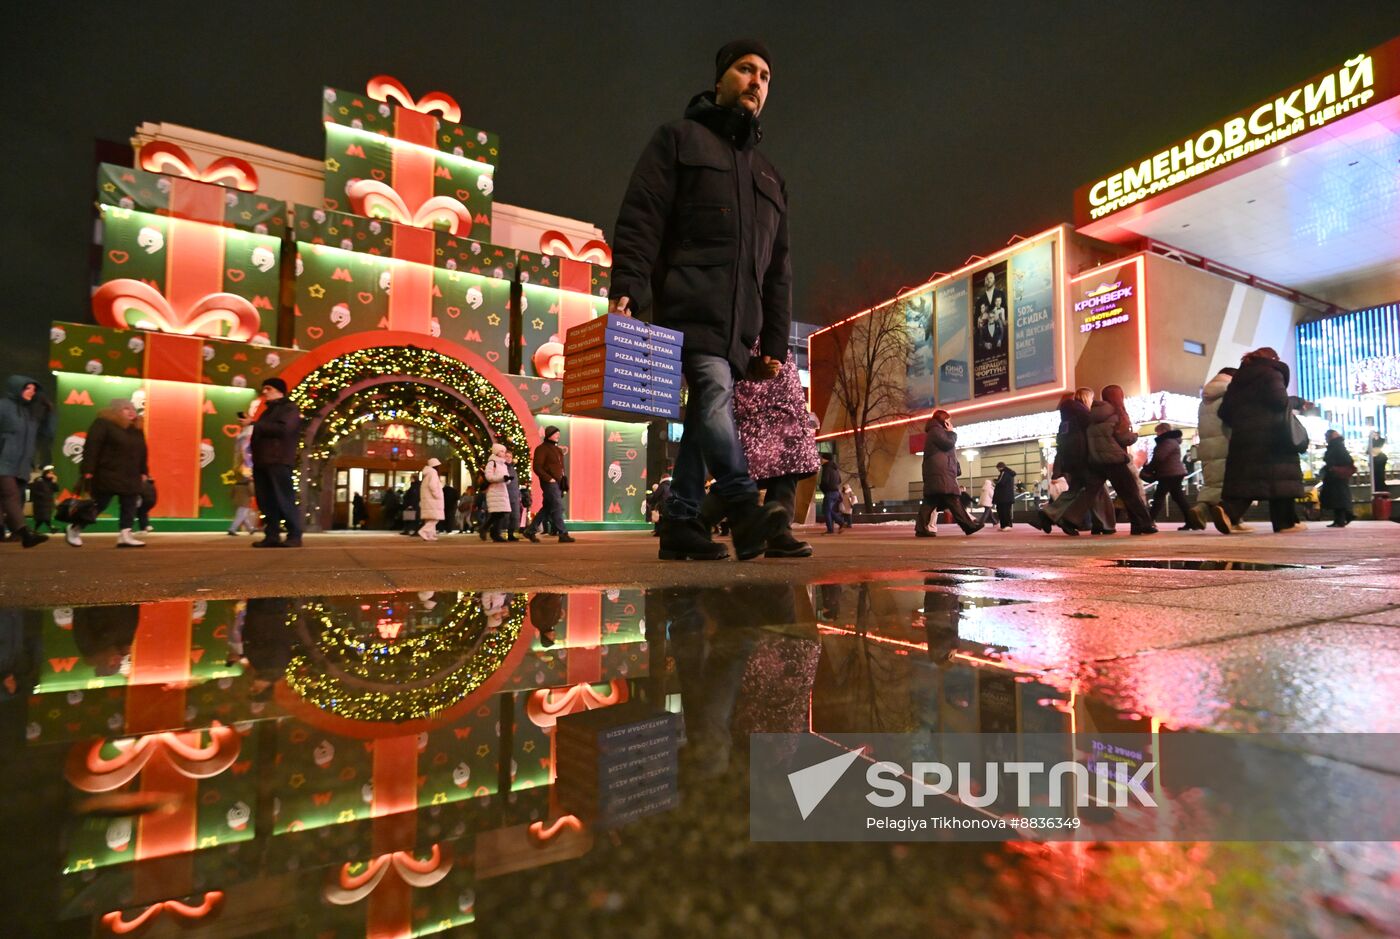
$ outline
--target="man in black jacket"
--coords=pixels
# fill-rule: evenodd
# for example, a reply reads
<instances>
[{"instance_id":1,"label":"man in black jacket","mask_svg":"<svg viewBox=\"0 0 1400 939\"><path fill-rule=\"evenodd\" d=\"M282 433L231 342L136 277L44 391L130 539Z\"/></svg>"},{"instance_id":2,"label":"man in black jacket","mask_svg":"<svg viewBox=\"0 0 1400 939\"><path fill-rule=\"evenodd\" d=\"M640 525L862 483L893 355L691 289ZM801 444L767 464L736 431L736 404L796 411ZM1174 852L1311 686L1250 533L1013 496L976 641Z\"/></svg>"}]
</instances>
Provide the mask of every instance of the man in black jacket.
<instances>
[{"instance_id":1,"label":"man in black jacket","mask_svg":"<svg viewBox=\"0 0 1400 939\"><path fill-rule=\"evenodd\" d=\"M1012 526L1012 519L1015 496L1015 482L1016 472L1008 467L1004 462L997 462L998 473L994 485L993 497L999 524L1001 530L1010 530Z\"/></svg>"},{"instance_id":2,"label":"man in black jacket","mask_svg":"<svg viewBox=\"0 0 1400 939\"><path fill-rule=\"evenodd\" d=\"M256 498L264 519L264 539L254 543L253 547L300 547L302 543L302 524L293 484L293 466L296 462L301 428L301 416L295 405L286 397L287 387L283 379L272 377L263 381L261 391L264 405L253 425L251 448L253 476ZM287 538L281 539L281 527L285 522ZM249 418L243 417L243 423L249 423Z\"/></svg>"},{"instance_id":3,"label":"man in black jacket","mask_svg":"<svg viewBox=\"0 0 1400 939\"><path fill-rule=\"evenodd\" d=\"M776 168L755 148L762 136L758 118L768 94L771 57L763 42L738 39L717 53L714 90L693 97L683 119L658 128L635 168L615 226L611 311L648 318L683 333L683 371L690 393L671 493L662 511L660 558L722 559L728 555L697 518L708 474L726 508L740 560L763 554L768 537L784 527L786 510L777 504L760 506L732 413L736 378L773 379L785 360L791 312L786 190ZM749 354L756 341L761 354Z\"/></svg>"}]
</instances>

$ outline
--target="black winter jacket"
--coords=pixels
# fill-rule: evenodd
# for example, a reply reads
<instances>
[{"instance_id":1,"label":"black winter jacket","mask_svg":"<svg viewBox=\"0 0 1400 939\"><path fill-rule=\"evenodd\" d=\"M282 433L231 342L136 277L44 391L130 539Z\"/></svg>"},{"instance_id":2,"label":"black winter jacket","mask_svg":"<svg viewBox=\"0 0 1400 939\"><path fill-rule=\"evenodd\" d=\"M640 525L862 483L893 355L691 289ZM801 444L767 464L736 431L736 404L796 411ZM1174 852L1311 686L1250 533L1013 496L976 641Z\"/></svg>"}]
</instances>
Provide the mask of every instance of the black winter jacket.
<instances>
[{"instance_id":1,"label":"black winter jacket","mask_svg":"<svg viewBox=\"0 0 1400 939\"><path fill-rule=\"evenodd\" d=\"M958 495L961 490L959 481L960 469L956 454L957 433L945 427L941 422L931 418L925 426L926 437L922 467L922 480L925 493Z\"/></svg>"},{"instance_id":2,"label":"black winter jacket","mask_svg":"<svg viewBox=\"0 0 1400 939\"><path fill-rule=\"evenodd\" d=\"M784 182L771 162L755 148L762 134L757 121L741 110L719 107L709 92L693 98L682 120L661 126L654 134L634 169L615 227L611 287L613 297L629 297L633 314L684 332L684 352L722 356L741 374L747 366L756 340L764 355L785 362L791 311L791 271L788 250L787 196Z\"/></svg>"},{"instance_id":3,"label":"black winter jacket","mask_svg":"<svg viewBox=\"0 0 1400 939\"><path fill-rule=\"evenodd\" d=\"M291 399L284 397L266 403L254 423L250 449L254 466L292 465L296 465L301 425L301 415Z\"/></svg>"},{"instance_id":4,"label":"black winter jacket","mask_svg":"<svg viewBox=\"0 0 1400 939\"><path fill-rule=\"evenodd\" d=\"M1222 497L1228 499L1266 499L1303 496L1305 489L1297 450L1293 445L1290 424L1291 399L1287 391L1290 371L1285 363L1255 358L1244 362L1227 389L1221 403L1219 418L1231 430Z\"/></svg>"},{"instance_id":5,"label":"black winter jacket","mask_svg":"<svg viewBox=\"0 0 1400 939\"><path fill-rule=\"evenodd\" d=\"M838 492L842 487L840 472L834 459L826 462L822 466L819 481L819 487L824 492Z\"/></svg>"},{"instance_id":6,"label":"black winter jacket","mask_svg":"<svg viewBox=\"0 0 1400 939\"><path fill-rule=\"evenodd\" d=\"M1339 509L1348 513L1352 509L1351 482L1355 472L1355 461L1346 448L1343 438L1334 438L1328 442L1324 457L1323 483L1319 496L1320 507L1324 509ZM1349 468L1351 473L1345 472Z\"/></svg>"},{"instance_id":7,"label":"black winter jacket","mask_svg":"<svg viewBox=\"0 0 1400 939\"><path fill-rule=\"evenodd\" d=\"M1181 430L1172 430L1155 437L1155 446L1151 460L1144 466L1144 474L1153 476L1157 479L1183 478L1188 474L1181 455L1181 441L1183 436Z\"/></svg>"},{"instance_id":8,"label":"black winter jacket","mask_svg":"<svg viewBox=\"0 0 1400 939\"><path fill-rule=\"evenodd\" d=\"M90 487L92 492L120 495L139 495L142 490L142 476L147 474L147 445L142 431L134 426L123 428L104 417L98 417L89 428L85 442L81 470L84 477L91 476Z\"/></svg>"},{"instance_id":9,"label":"black winter jacket","mask_svg":"<svg viewBox=\"0 0 1400 939\"><path fill-rule=\"evenodd\" d=\"M1059 406L1061 420L1056 439L1057 451L1051 476L1060 477L1081 472L1087 464L1087 447L1086 432L1090 422L1089 409L1078 399L1072 399Z\"/></svg>"},{"instance_id":10,"label":"black winter jacket","mask_svg":"<svg viewBox=\"0 0 1400 939\"><path fill-rule=\"evenodd\" d=\"M994 503L1014 502L1015 498L1015 482L1016 472L1006 466L999 474L995 481L993 499Z\"/></svg>"}]
</instances>

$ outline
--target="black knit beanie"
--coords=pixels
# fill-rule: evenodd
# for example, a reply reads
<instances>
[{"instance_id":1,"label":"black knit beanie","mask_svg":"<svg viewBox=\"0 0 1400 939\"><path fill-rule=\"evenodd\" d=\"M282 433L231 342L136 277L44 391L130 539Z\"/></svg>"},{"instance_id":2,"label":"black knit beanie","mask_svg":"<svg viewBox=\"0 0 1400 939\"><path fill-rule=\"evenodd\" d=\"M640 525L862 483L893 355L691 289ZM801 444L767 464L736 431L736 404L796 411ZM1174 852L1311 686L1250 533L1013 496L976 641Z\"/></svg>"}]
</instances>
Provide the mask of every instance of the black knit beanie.
<instances>
[{"instance_id":1,"label":"black knit beanie","mask_svg":"<svg viewBox=\"0 0 1400 939\"><path fill-rule=\"evenodd\" d=\"M720 49L716 55L716 62L715 81L718 82L722 75L739 59L750 54L758 55L768 66L771 73L773 66L773 61L767 46L763 41L755 39L738 39L728 43Z\"/></svg>"}]
</instances>

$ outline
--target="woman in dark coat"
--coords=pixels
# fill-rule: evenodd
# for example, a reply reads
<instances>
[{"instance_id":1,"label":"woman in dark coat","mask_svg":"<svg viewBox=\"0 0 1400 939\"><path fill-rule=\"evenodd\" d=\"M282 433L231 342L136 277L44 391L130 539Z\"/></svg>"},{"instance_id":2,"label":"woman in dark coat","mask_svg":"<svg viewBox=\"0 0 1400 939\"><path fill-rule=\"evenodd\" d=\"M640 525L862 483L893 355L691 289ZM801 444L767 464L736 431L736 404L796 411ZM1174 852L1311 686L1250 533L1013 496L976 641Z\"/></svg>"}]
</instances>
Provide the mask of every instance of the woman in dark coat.
<instances>
[{"instance_id":1,"label":"woman in dark coat","mask_svg":"<svg viewBox=\"0 0 1400 939\"><path fill-rule=\"evenodd\" d=\"M1063 395L1058 406L1061 417L1056 439L1056 454L1051 473L1051 478L1063 478L1067 484L1066 490L1041 510L1031 525L1050 534L1069 508L1079 502L1088 485L1087 458L1087 431L1090 424L1090 408L1094 402L1094 394L1091 388L1078 388L1075 393ZM1081 513L1073 518L1074 535L1087 524L1094 534L1111 534L1115 528L1115 513L1105 485L1100 480L1092 490L1088 509L1075 509Z\"/></svg>"},{"instance_id":2,"label":"woman in dark coat","mask_svg":"<svg viewBox=\"0 0 1400 939\"><path fill-rule=\"evenodd\" d=\"M118 500L120 534L117 547L143 547L145 543L136 539L132 533L143 485L148 478L147 447L143 433L136 425L137 412L132 402L126 399L116 399L99 415L88 430L84 446L81 470L83 483L90 493L100 515L114 497ZM70 524L65 538L71 546L81 546L82 525Z\"/></svg>"},{"instance_id":3,"label":"woman in dark coat","mask_svg":"<svg viewBox=\"0 0 1400 939\"><path fill-rule=\"evenodd\" d=\"M1328 527L1344 527L1356 518L1352 509L1351 482L1356 470L1354 459L1346 448L1342 434L1334 430L1329 430L1326 435L1327 445L1324 456L1323 479L1320 495L1320 506L1322 510L1333 509L1336 518Z\"/></svg>"},{"instance_id":4,"label":"woman in dark coat","mask_svg":"<svg viewBox=\"0 0 1400 939\"><path fill-rule=\"evenodd\" d=\"M36 532L41 526L53 532L53 514L59 489L53 466L44 466L42 473L30 483L30 495L33 508L34 528Z\"/></svg>"},{"instance_id":5,"label":"woman in dark coat","mask_svg":"<svg viewBox=\"0 0 1400 939\"><path fill-rule=\"evenodd\" d=\"M0 506L6 527L28 548L42 543L48 537L28 529L23 516L23 489L32 469L34 456L42 426L40 387L36 381L23 375L14 375L9 380L9 394L0 401Z\"/></svg>"},{"instance_id":6,"label":"woman in dark coat","mask_svg":"<svg viewBox=\"0 0 1400 939\"><path fill-rule=\"evenodd\" d=\"M1130 518L1132 535L1155 534L1157 530L1142 496L1138 481L1128 467L1130 457L1126 449L1138 440L1126 410L1122 387L1110 384L1102 390L1100 398L1089 411L1090 423L1086 431L1085 487L1060 517L1059 526L1068 534L1078 534L1078 530L1072 521L1090 509L1105 481L1112 484Z\"/></svg>"},{"instance_id":7,"label":"woman in dark coat","mask_svg":"<svg viewBox=\"0 0 1400 939\"><path fill-rule=\"evenodd\" d=\"M1219 415L1223 424L1231 430L1222 496L1223 509L1230 518L1240 518L1251 500L1268 501L1273 531L1300 531L1306 527L1297 518L1295 500L1305 493L1299 458L1300 451L1293 441L1290 420L1291 410L1302 403L1288 395L1289 369L1271 348L1265 347L1245 355L1222 400Z\"/></svg>"},{"instance_id":8,"label":"woman in dark coat","mask_svg":"<svg viewBox=\"0 0 1400 939\"><path fill-rule=\"evenodd\" d=\"M960 498L962 491L959 479L959 466L956 455L957 434L952 428L951 417L946 410L939 409L933 412L925 427L926 437L922 468L924 495L917 528L930 533L928 525L937 510L948 510L965 535L972 535L983 527L982 522L973 522Z\"/></svg>"},{"instance_id":9,"label":"woman in dark coat","mask_svg":"<svg viewBox=\"0 0 1400 939\"><path fill-rule=\"evenodd\" d=\"M1205 526L1199 522L1185 498L1183 486L1187 471L1181 455L1182 431L1173 428L1167 423L1159 423L1156 427L1155 445L1151 459L1143 468L1142 477L1145 481L1156 480L1157 486L1151 509L1151 517L1154 523L1161 515L1169 497L1182 514L1185 521L1181 531L1204 530Z\"/></svg>"}]
</instances>

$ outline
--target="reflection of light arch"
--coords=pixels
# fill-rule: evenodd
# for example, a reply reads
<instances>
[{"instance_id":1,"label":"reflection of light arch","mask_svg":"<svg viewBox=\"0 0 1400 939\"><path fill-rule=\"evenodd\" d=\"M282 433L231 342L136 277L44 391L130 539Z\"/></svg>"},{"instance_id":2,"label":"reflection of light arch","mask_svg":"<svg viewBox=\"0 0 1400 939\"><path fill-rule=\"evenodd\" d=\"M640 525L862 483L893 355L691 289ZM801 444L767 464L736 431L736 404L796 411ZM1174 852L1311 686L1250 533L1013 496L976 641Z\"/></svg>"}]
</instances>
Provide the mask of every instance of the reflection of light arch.
<instances>
[{"instance_id":1,"label":"reflection of light arch","mask_svg":"<svg viewBox=\"0 0 1400 939\"><path fill-rule=\"evenodd\" d=\"M531 645L531 637L524 633L525 596L513 596L507 617L496 630L488 630L478 593L464 593L442 624L421 633L391 642L356 632L321 604L309 603L295 623L302 649L287 667L285 696L279 691L279 701L301 719L335 733L359 737L402 736L439 726L498 689Z\"/></svg>"}]
</instances>

